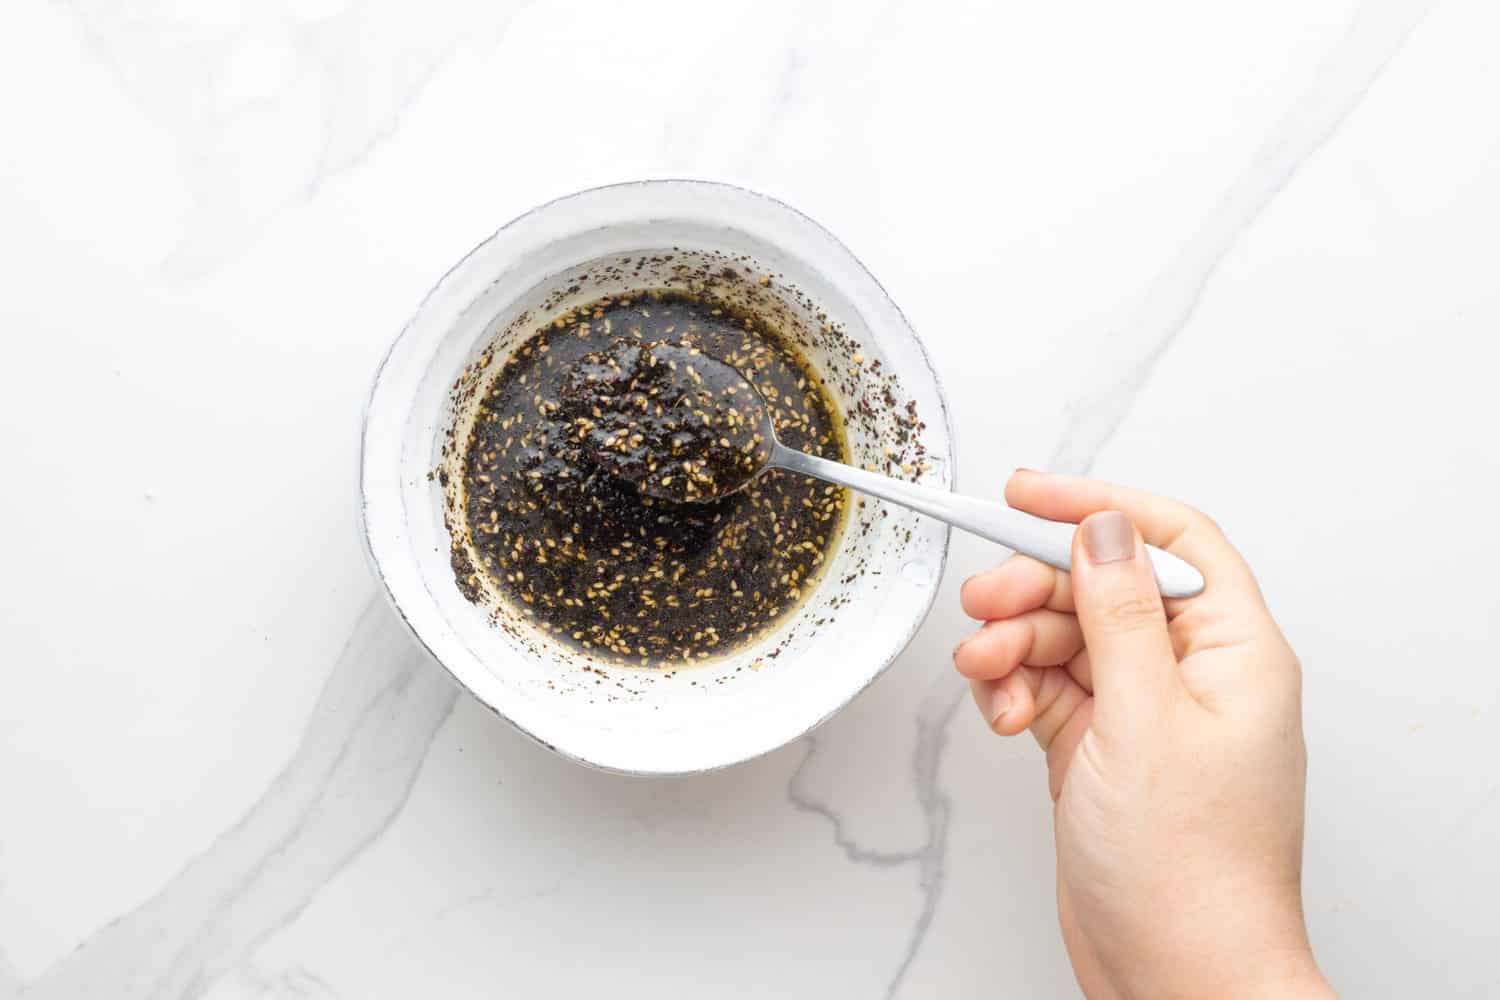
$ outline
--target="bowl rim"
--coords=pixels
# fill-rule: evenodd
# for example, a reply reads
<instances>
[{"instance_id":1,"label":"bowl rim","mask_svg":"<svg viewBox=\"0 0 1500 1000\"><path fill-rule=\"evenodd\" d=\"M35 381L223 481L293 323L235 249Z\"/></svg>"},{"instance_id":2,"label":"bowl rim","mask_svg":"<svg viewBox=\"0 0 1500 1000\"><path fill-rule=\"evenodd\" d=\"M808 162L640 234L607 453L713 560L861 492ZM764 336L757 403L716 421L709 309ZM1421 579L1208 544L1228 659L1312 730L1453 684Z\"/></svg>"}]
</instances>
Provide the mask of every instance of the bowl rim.
<instances>
[{"instance_id":1,"label":"bowl rim","mask_svg":"<svg viewBox=\"0 0 1500 1000\"><path fill-rule=\"evenodd\" d=\"M629 776L650 777L705 774L755 760L806 736L839 712L889 670L929 618L946 571L951 541L951 529L942 530L937 550L937 563L924 601L899 642L893 643L879 664L830 709L792 737L747 754L701 766L673 768L624 767L598 761L548 741L478 692L433 644L403 606L376 537L379 526L372 522L372 451L380 442L372 441L371 420L389 376L391 363L428 307L465 266L502 234L528 219L564 203L605 193L646 188L704 189L764 201L815 231L852 264L872 285L900 321L920 357L936 397L948 451L946 472L949 488L957 488L957 446L947 393L927 346L888 291L855 253L817 220L777 198L737 184L699 178L657 177L610 183L576 190L544 201L509 219L455 261L425 294L382 355L365 398L361 416L358 469L362 547L386 601L424 651L440 665L457 686L521 734L557 755L596 770Z\"/></svg>"}]
</instances>

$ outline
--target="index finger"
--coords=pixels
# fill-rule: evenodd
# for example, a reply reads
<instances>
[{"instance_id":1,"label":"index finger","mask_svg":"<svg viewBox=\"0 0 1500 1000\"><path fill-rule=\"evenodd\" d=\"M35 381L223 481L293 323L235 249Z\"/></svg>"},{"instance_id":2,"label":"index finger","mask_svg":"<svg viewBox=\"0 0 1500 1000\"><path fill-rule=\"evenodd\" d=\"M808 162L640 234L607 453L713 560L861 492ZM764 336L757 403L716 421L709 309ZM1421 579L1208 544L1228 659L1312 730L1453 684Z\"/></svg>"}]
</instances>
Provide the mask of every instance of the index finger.
<instances>
[{"instance_id":1,"label":"index finger","mask_svg":"<svg viewBox=\"0 0 1500 1000\"><path fill-rule=\"evenodd\" d=\"M1017 469L1006 485L1005 499L1011 506L1047 519L1076 523L1101 510L1117 510L1127 515L1139 530L1145 542L1186 559L1203 574L1208 588L1258 595L1260 590L1242 557L1211 519L1188 505L1132 488L1087 478Z\"/></svg>"},{"instance_id":2,"label":"index finger","mask_svg":"<svg viewBox=\"0 0 1500 1000\"><path fill-rule=\"evenodd\" d=\"M969 617L983 621L1012 618L1029 611L1043 607L1067 613L1074 612L1069 575L1022 554L1013 554L998 566L976 573L963 583L960 590L960 604Z\"/></svg>"}]
</instances>

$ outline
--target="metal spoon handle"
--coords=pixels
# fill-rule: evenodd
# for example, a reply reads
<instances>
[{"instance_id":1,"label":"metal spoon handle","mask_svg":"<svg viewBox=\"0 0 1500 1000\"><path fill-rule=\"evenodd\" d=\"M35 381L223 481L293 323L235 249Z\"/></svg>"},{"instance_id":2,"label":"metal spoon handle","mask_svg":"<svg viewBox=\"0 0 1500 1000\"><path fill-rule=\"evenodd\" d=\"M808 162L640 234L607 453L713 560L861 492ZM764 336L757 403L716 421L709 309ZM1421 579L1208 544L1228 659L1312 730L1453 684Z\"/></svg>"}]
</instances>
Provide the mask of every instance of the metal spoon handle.
<instances>
[{"instance_id":1,"label":"metal spoon handle","mask_svg":"<svg viewBox=\"0 0 1500 1000\"><path fill-rule=\"evenodd\" d=\"M998 502L983 500L906 482L793 450L778 443L768 464L854 489L917 511L1066 571L1071 568L1071 547L1076 525L1035 517ZM1178 599L1197 595L1204 587L1203 577L1193 566L1168 552L1148 545L1147 550L1162 595Z\"/></svg>"}]
</instances>

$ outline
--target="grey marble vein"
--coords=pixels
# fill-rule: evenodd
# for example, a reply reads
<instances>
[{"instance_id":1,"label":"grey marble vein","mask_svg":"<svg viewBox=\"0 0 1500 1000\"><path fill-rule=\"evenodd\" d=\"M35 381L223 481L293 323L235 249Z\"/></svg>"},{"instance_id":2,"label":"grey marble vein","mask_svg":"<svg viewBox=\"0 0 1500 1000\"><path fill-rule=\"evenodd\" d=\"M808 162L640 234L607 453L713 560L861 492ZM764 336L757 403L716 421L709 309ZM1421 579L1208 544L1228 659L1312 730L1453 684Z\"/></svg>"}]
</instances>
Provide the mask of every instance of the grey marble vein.
<instances>
[{"instance_id":1,"label":"grey marble vein","mask_svg":"<svg viewBox=\"0 0 1500 1000\"><path fill-rule=\"evenodd\" d=\"M387 111L367 127L346 129L350 108L327 104L323 110L323 144L304 193L309 199L330 179L359 165L376 147L396 134L404 118L440 71L463 46L474 44L477 32L468 30L455 32L441 41L436 51L418 67L402 85ZM303 30L303 47L330 48L329 39L337 39L354 31L365 14L357 9L342 15L332 24ZM486 27L484 43L492 47L500 44L513 20L534 0L516 0L508 4L488 4L479 8L497 19ZM324 73L336 82L341 77L325 68Z\"/></svg>"},{"instance_id":2,"label":"grey marble vein","mask_svg":"<svg viewBox=\"0 0 1500 1000\"><path fill-rule=\"evenodd\" d=\"M431 918L434 923L438 923L475 908L492 908L501 909L556 896L564 890L566 883L561 880L553 880L539 887L517 892L506 892L493 888L467 895L436 910Z\"/></svg>"},{"instance_id":3,"label":"grey marble vein","mask_svg":"<svg viewBox=\"0 0 1500 1000\"><path fill-rule=\"evenodd\" d=\"M244 817L162 887L154 897L91 936L19 994L30 1000L76 1000L81 997L109 997L113 1000L201 997L220 976L242 963L262 940L294 918L323 886L383 833L404 806L433 738L453 707L457 691L445 674L420 650L382 599L372 597L361 614L320 695L301 742L280 775Z\"/></svg>"},{"instance_id":4,"label":"grey marble vein","mask_svg":"<svg viewBox=\"0 0 1500 1000\"><path fill-rule=\"evenodd\" d=\"M273 976L263 975L252 966L241 967L238 973L239 980L256 991L257 995L278 998L307 998L311 1000L322 1000L339 996L332 984L300 965L295 965Z\"/></svg>"},{"instance_id":5,"label":"grey marble vein","mask_svg":"<svg viewBox=\"0 0 1500 1000\"><path fill-rule=\"evenodd\" d=\"M0 950L0 997L7 998L18 995L21 984L21 979L6 955Z\"/></svg>"},{"instance_id":6,"label":"grey marble vein","mask_svg":"<svg viewBox=\"0 0 1500 1000\"><path fill-rule=\"evenodd\" d=\"M851 862L882 868L894 867L918 860L921 850L899 851L880 851L859 846L845 828L845 823L833 808L805 789L804 775L808 764L816 754L824 737L815 732L802 739L808 750L787 784L786 798L795 810L820 816L830 823L834 843Z\"/></svg>"},{"instance_id":7,"label":"grey marble vein","mask_svg":"<svg viewBox=\"0 0 1500 1000\"><path fill-rule=\"evenodd\" d=\"M928 836L917 858L922 906L915 920L906 950L887 987L887 1000L897 996L927 936L943 891L946 869L949 820L951 815L951 798L939 787L938 774L948 739L948 725L966 692L966 685L957 682L956 675L946 673L930 686L916 717L917 739L913 755L913 773L916 798L926 820Z\"/></svg>"},{"instance_id":8,"label":"grey marble vein","mask_svg":"<svg viewBox=\"0 0 1500 1000\"><path fill-rule=\"evenodd\" d=\"M946 848L951 799L938 783L938 771L948 739L948 725L965 692L965 686L954 682L954 676L944 673L931 684L914 718L917 731L911 770L913 793L924 818L925 836L921 845L909 851L880 851L859 846L834 807L805 789L803 777L823 738L815 732L804 738L808 751L788 782L786 797L795 810L823 817L832 827L834 843L851 862L877 868L891 868L907 864L916 864L922 904L901 959L887 985L887 998L897 996L936 912L946 870Z\"/></svg>"},{"instance_id":9,"label":"grey marble vein","mask_svg":"<svg viewBox=\"0 0 1500 1000\"><path fill-rule=\"evenodd\" d=\"M1433 0L1368 0L1357 12L1340 44L1327 56L1312 83L1272 131L1199 228L1182 245L1142 296L1133 314L1109 335L1118 343L1124 341L1130 361L1113 381L1075 401L1051 467L1059 471L1086 473L1124 419L1164 353L1191 318L1210 279L1229 250L1310 157L1331 138L1356 107L1432 6Z\"/></svg>"},{"instance_id":10,"label":"grey marble vein","mask_svg":"<svg viewBox=\"0 0 1500 1000\"><path fill-rule=\"evenodd\" d=\"M123 5L105 0L53 0L72 17L87 48L137 107L171 137L194 205L185 237L163 266L168 277L199 279L221 268L252 243L260 231L283 212L313 197L330 179L363 163L370 153L398 131L404 117L460 47L498 45L524 2L428 6L418 19L398 0L359 0L327 16L303 18L276 5L251 5L230 25L166 5ZM223 70L248 51L245 91L236 93ZM316 138L308 142L304 127L310 112L317 118Z\"/></svg>"},{"instance_id":11,"label":"grey marble vein","mask_svg":"<svg viewBox=\"0 0 1500 1000\"><path fill-rule=\"evenodd\" d=\"M1074 402L1050 468L1086 474L1126 416L1160 360L1192 316L1205 287L1232 246L1304 164L1336 131L1355 109L1433 5L1431 0L1370 0L1359 9L1344 37L1325 59L1315 79L1276 126L1214 208L1146 290L1137 311L1110 334L1127 345L1128 362L1119 377ZM794 808L827 818L836 843L851 862L885 868L910 862L918 864L923 901L905 951L888 986L887 999L897 996L931 926L944 886L951 801L937 783L948 727L966 687L954 672L943 670L932 681L916 716L918 737L913 759L914 791L927 827L926 841L918 851L892 854L863 849L849 833L834 804L813 798L800 787L800 777L819 749L816 735L807 736L808 753L790 781L787 796Z\"/></svg>"}]
</instances>

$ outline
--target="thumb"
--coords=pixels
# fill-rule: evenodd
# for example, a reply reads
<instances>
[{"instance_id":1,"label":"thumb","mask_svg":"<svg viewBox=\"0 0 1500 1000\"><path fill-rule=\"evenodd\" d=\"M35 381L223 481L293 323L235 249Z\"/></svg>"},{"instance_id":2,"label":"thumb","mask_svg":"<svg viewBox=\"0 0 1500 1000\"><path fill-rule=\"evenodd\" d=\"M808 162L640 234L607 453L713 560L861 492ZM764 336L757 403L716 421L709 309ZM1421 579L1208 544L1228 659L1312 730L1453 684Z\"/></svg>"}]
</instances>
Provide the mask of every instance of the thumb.
<instances>
[{"instance_id":1,"label":"thumb","mask_svg":"<svg viewBox=\"0 0 1500 1000\"><path fill-rule=\"evenodd\" d=\"M1141 538L1133 523L1124 513L1110 510L1089 515L1074 535L1071 577L1076 611L1089 656L1096 702L1095 719L1108 726L1111 720L1153 719L1181 685L1161 596Z\"/></svg>"}]
</instances>

